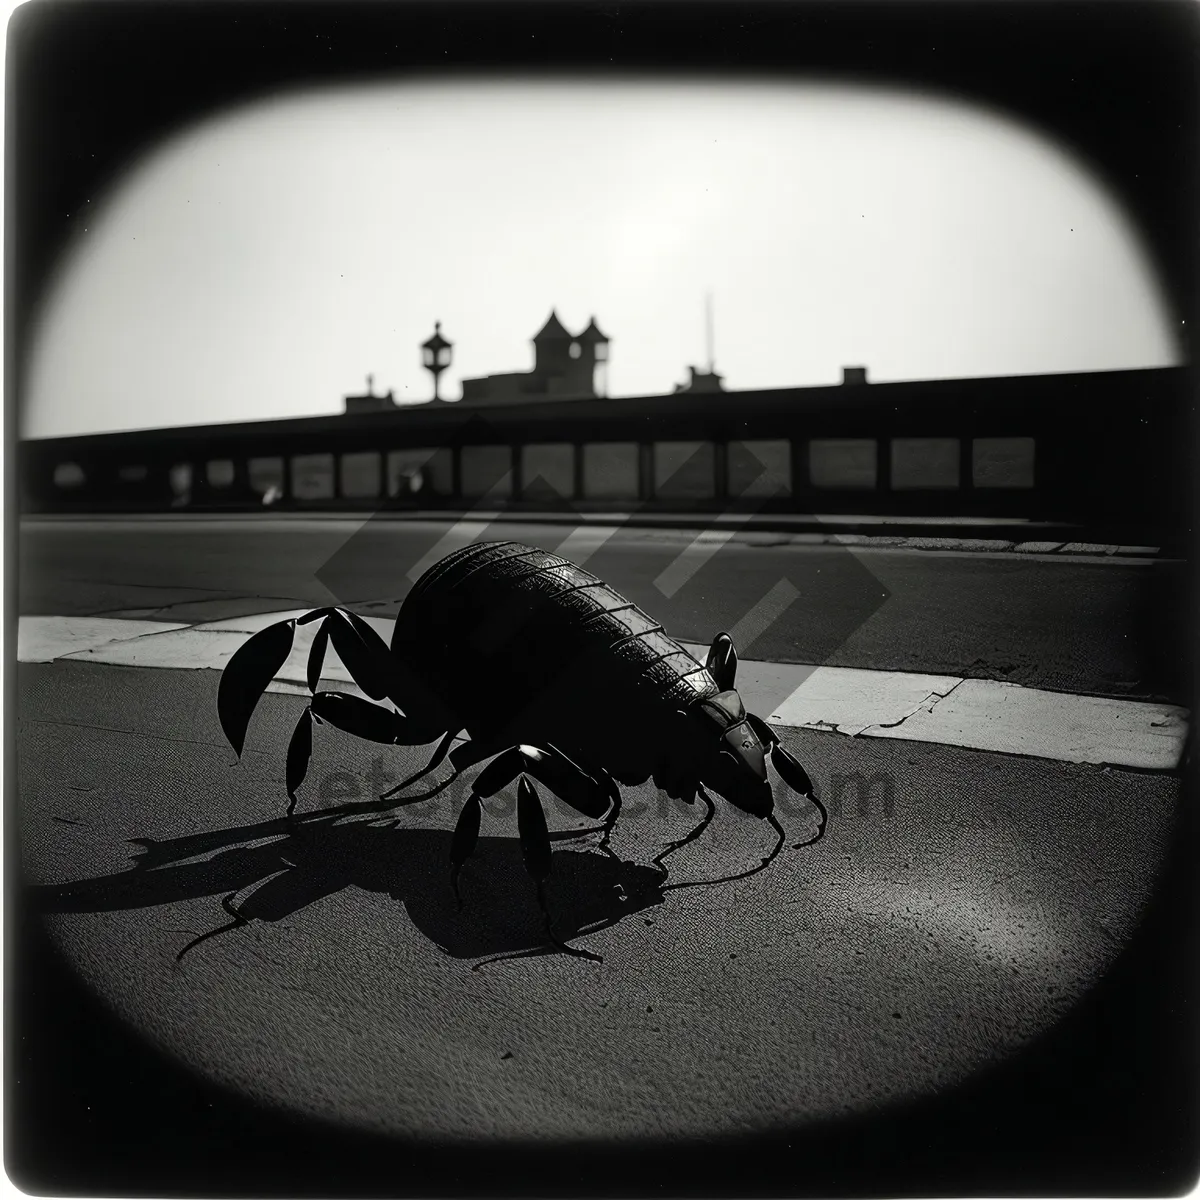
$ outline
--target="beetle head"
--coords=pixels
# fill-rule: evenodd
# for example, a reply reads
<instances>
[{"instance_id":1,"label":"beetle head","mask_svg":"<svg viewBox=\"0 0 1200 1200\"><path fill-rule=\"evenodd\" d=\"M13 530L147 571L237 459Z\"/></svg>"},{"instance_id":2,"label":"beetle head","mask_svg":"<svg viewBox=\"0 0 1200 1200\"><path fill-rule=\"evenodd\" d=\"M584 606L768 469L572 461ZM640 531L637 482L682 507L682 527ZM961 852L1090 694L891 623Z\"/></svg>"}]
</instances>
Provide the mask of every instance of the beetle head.
<instances>
[{"instance_id":1,"label":"beetle head","mask_svg":"<svg viewBox=\"0 0 1200 1200\"><path fill-rule=\"evenodd\" d=\"M700 751L699 774L701 782L744 811L762 818L773 811L773 799L766 766L766 748L750 725L739 693L731 688L698 702L689 712L693 722L700 730Z\"/></svg>"}]
</instances>

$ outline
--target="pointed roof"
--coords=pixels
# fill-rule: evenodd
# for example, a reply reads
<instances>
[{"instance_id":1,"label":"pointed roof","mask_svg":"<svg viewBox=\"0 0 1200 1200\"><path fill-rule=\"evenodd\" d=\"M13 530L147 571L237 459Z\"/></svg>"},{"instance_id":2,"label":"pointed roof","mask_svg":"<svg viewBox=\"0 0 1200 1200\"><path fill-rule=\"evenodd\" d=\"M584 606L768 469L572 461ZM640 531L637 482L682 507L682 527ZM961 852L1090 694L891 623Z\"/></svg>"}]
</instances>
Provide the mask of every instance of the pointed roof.
<instances>
[{"instance_id":1,"label":"pointed roof","mask_svg":"<svg viewBox=\"0 0 1200 1200\"><path fill-rule=\"evenodd\" d=\"M552 310L548 319L542 328L532 339L535 343L546 340L572 340L572 336L562 324L557 316L556 311Z\"/></svg>"},{"instance_id":2,"label":"pointed roof","mask_svg":"<svg viewBox=\"0 0 1200 1200\"><path fill-rule=\"evenodd\" d=\"M578 337L578 341L590 343L606 343L611 340L601 332L596 322L596 318L592 316L589 324Z\"/></svg>"}]
</instances>

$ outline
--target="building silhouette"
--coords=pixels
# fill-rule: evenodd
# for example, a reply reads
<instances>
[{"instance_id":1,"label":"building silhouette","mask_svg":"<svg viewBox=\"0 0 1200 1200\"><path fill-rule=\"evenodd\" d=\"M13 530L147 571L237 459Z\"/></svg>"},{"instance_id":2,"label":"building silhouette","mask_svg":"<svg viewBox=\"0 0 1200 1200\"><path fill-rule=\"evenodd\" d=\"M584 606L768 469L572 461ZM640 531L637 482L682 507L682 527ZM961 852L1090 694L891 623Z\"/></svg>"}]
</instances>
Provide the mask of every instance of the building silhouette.
<instances>
[{"instance_id":1,"label":"building silhouette","mask_svg":"<svg viewBox=\"0 0 1200 1200\"><path fill-rule=\"evenodd\" d=\"M535 360L533 370L526 372L509 372L462 380L462 401L472 403L507 403L545 399L593 399L602 394L597 388L597 370L607 362L610 339L599 329L594 315L584 330L577 334L570 333L553 310L547 321L532 339Z\"/></svg>"},{"instance_id":2,"label":"building silhouette","mask_svg":"<svg viewBox=\"0 0 1200 1200\"><path fill-rule=\"evenodd\" d=\"M1105 522L1171 531L1190 521L1187 418L1191 401L1189 370L1181 367L1009 377L869 382L866 366L844 367L841 384L729 391L709 358L670 394L608 397L601 383L610 343L595 321L573 334L553 312L533 339L534 369L463 380L462 400L397 405L391 392L377 395L372 375L363 394L346 396L344 413L22 441L19 450L20 501L25 512L289 507L469 510L475 504L532 511L759 512ZM436 334L422 346L425 368L439 372L450 366L452 343Z\"/></svg>"},{"instance_id":3,"label":"building silhouette","mask_svg":"<svg viewBox=\"0 0 1200 1200\"><path fill-rule=\"evenodd\" d=\"M389 389L386 394L376 395L374 391L374 375L367 375L367 392L361 395L348 395L344 397L345 412L350 415L368 412L390 411L398 407L395 403L393 390Z\"/></svg>"},{"instance_id":4,"label":"building silhouette","mask_svg":"<svg viewBox=\"0 0 1200 1200\"><path fill-rule=\"evenodd\" d=\"M687 393L713 393L725 391L723 377L711 369L704 371L692 366L688 367L690 378L686 384L677 384L674 390L676 394Z\"/></svg>"}]
</instances>

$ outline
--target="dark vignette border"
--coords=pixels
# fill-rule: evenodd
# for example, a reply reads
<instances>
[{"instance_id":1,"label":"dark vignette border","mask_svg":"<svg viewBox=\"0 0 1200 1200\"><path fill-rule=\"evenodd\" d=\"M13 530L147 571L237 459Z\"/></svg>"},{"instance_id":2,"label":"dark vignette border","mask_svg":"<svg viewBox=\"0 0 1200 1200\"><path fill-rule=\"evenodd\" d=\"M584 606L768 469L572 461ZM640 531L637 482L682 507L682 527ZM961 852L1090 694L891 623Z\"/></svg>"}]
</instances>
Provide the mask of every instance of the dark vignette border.
<instances>
[{"instance_id":1,"label":"dark vignette border","mask_svg":"<svg viewBox=\"0 0 1200 1200\"><path fill-rule=\"evenodd\" d=\"M1138 223L1181 327L1186 357L1196 358L1198 10L1189 0L973 0L899 3L893 0L674 2L455 0L407 4L358 0L34 0L16 12L9 27L6 142L6 627L14 645L17 549L14 449L26 338L40 299L73 240L86 199L103 193L135 156L187 120L288 85L371 78L382 72L574 71L680 73L783 79L819 75L921 87L995 105L1037 125L1078 153L1114 190ZM118 1023L82 988L20 909L11 857L6 902L6 1168L19 1187L48 1194L189 1195L687 1195L1180 1194L1197 1178L1196 886L1193 880L1197 818L1186 802L1176 855L1141 930L1109 976L1064 1023L1020 1055L943 1097L829 1129L693 1146L458 1150L374 1139L261 1109L183 1071ZM6 778L8 847L16 846L14 753L9 737ZM4 679L10 715L15 711L15 666L10 655Z\"/></svg>"}]
</instances>

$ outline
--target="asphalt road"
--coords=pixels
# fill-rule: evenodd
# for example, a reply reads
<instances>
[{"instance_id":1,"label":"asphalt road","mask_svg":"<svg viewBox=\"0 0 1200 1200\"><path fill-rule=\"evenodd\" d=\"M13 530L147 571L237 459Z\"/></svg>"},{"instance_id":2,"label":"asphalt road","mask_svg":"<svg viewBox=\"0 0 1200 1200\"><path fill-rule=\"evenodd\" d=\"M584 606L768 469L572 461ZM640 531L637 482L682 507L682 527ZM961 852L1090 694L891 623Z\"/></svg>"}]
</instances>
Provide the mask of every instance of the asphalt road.
<instances>
[{"instance_id":1,"label":"asphalt road","mask_svg":"<svg viewBox=\"0 0 1200 1200\"><path fill-rule=\"evenodd\" d=\"M715 632L742 627L742 657L988 678L1063 691L1120 696L1146 696L1187 703L1183 656L1186 634L1182 563L1118 558L1057 558L1010 553L937 553L882 547L790 544L780 535L751 534L680 557L693 538L686 532L624 529L602 543L590 529L573 538L564 551L641 605L679 639L708 643ZM453 543L442 543L450 523L380 521L215 519L175 521L26 521L20 539L20 612L43 615L140 615L187 621L339 601L379 616L391 615L410 585L408 575L416 565L469 540L513 539L555 550L570 533L569 527L504 523L470 528Z\"/></svg>"},{"instance_id":2,"label":"asphalt road","mask_svg":"<svg viewBox=\"0 0 1200 1200\"><path fill-rule=\"evenodd\" d=\"M556 1195L602 1178L670 1189L684 1159L738 1193L760 1164L727 1148L771 1145L775 1168L825 1194L852 1192L870 1157L883 1155L878 1191L892 1192L914 1155L954 1179L948 1192L987 1191L990 1178L1022 1187L1021 1155L1082 1165L1095 1172L1085 1194L1183 1144L1179 1084L1165 1085L1185 1004L1168 976L1180 943L1158 930L1181 881L1179 835L1188 811L1180 776L788 728L779 731L832 808L824 840L795 850L814 828L810 804L779 804L789 844L768 869L745 879L666 892L649 863L696 819L647 788L629 789L610 859L581 843L560 843L547 892L559 934L605 961L546 954L471 967L540 945L541 922L519 854L510 794L490 802L477 853L464 869L461 912L448 888L448 843L471 773L428 803L391 814L310 815L367 799L414 765L413 750L373 746L320 727L298 826L283 825L285 748L303 699L267 694L238 765L215 720L216 671L136 668L71 661L18 667L18 824L26 902L61 966L30 977L20 1047L18 1114L35 1111L82 1163L140 1161L155 1144L191 1147L198 1179L221 1166L230 1130L277 1112L298 1123L262 1150L262 1170L299 1194L320 1169L330 1192L380 1143L376 1170L404 1169L414 1147L448 1147L452 1164L471 1162L486 1193L493 1149L563 1150ZM603 543L590 531L566 548L688 640L706 641L717 628L748 628L743 657L982 676L1070 691L1181 698L1181 564L787 544L764 534L685 554L688 535L624 530ZM337 601L385 617L447 530L435 524L194 520L26 523L20 549L22 614L138 616L195 621ZM671 858L671 882L711 881L747 869L772 842L770 830L723 807L705 835ZM569 529L506 524L463 534L559 547ZM839 775L878 783L866 808L834 804ZM666 1155L655 1177L620 1174L630 1147ZM368 1139L322 1167L314 1159L336 1132ZM245 920L174 958L192 937L231 922L221 898L231 896ZM155 1089L145 1054L181 1073ZM259 1154L258 1132L238 1152ZM551 807L552 828L572 821Z\"/></svg>"},{"instance_id":3,"label":"asphalt road","mask_svg":"<svg viewBox=\"0 0 1200 1200\"><path fill-rule=\"evenodd\" d=\"M255 718L248 752L237 766L215 720L216 671L144 670L64 663L21 667L21 853L32 900L56 945L94 993L129 1026L192 1071L274 1106L358 1129L473 1145L521 1140L636 1143L805 1128L939 1095L1029 1047L1066 1017L1124 947L1154 891L1177 819L1179 778L795 730L782 733L828 799L834 774L888 775L896 805L832 813L823 841L793 850L815 827L810 803L780 805L789 845L768 869L741 881L664 892L650 860L696 818L645 789L630 789L610 859L579 843L557 850L548 893L560 934L604 958L603 964L560 955L519 958L471 970L472 961L539 945L541 924L502 798L489 802L479 851L463 870L464 909L455 909L446 866L449 836L466 784L382 823L375 816L284 826L284 747L303 700L268 694ZM374 758L393 777L411 767L413 750L375 747L322 727L302 813L376 794ZM670 859L672 882L711 880L749 868L774 840L769 828L724 806L702 838ZM194 935L229 922L220 898L232 892L248 924L200 943L177 965L175 955Z\"/></svg>"}]
</instances>

